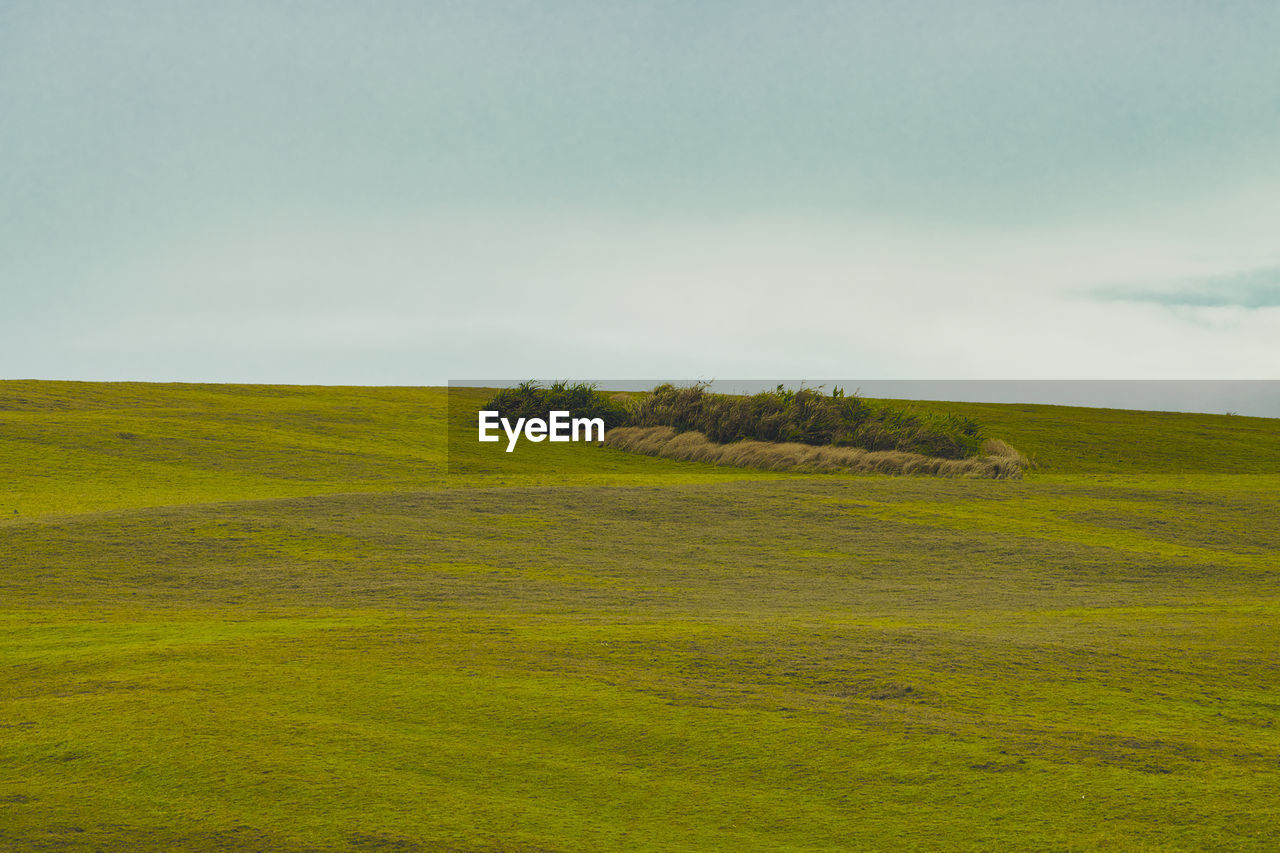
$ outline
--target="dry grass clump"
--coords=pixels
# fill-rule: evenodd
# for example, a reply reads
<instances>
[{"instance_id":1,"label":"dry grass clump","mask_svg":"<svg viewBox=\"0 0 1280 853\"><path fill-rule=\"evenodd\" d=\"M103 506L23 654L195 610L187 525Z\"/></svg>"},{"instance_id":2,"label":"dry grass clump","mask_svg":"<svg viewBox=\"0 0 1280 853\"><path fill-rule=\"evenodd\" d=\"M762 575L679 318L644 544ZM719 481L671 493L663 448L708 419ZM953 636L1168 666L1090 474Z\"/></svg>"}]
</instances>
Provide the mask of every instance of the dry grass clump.
<instances>
[{"instance_id":1,"label":"dry grass clump","mask_svg":"<svg viewBox=\"0 0 1280 853\"><path fill-rule=\"evenodd\" d=\"M776 471L874 473L897 475L920 475L961 478L1018 479L1030 465L1025 456L1003 441L991 438L983 444L983 455L959 459L948 459L900 451L871 451L858 448L809 445L789 442L780 443L746 440L722 444L710 441L702 433L694 431L679 432L668 426L650 427L618 427L607 432L603 445L626 451L681 460Z\"/></svg>"},{"instance_id":2,"label":"dry grass clump","mask_svg":"<svg viewBox=\"0 0 1280 853\"><path fill-rule=\"evenodd\" d=\"M1036 467L1036 463L1019 451L1001 439L986 439L982 445L982 452L984 456L1009 458L1025 469Z\"/></svg>"}]
</instances>

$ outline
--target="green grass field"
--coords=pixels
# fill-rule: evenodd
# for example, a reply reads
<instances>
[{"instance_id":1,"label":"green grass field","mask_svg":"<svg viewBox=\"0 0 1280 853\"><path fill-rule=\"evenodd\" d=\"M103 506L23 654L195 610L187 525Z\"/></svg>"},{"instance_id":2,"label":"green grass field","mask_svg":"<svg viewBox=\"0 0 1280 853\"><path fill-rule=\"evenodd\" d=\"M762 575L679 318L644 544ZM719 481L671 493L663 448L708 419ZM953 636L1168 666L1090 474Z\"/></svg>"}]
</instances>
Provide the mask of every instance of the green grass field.
<instances>
[{"instance_id":1,"label":"green grass field","mask_svg":"<svg viewBox=\"0 0 1280 853\"><path fill-rule=\"evenodd\" d=\"M468 429L486 392L433 389L102 384L0 381L0 850L557 851L1084 850L1280 850L1280 421L1240 417L978 404L917 404L973 416L1040 463L1022 482L778 474L636 456L589 445L540 445L509 455L461 442L446 460L445 423Z\"/></svg>"}]
</instances>

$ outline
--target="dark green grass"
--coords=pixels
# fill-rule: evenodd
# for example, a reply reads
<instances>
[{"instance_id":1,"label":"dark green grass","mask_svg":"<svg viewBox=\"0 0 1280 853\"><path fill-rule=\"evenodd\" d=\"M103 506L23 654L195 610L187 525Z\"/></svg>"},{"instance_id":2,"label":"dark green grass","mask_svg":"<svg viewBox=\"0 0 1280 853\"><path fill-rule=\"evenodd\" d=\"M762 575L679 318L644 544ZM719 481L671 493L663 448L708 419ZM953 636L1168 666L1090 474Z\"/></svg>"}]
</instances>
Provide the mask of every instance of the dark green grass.
<instances>
[{"instance_id":1,"label":"dark green grass","mask_svg":"<svg viewBox=\"0 0 1280 853\"><path fill-rule=\"evenodd\" d=\"M24 388L29 408L0 410L0 437L17 450L4 463L52 511L4 519L0 533L0 850L169 850L1272 850L1280 846L1280 670L1274 627L1280 616L1280 508L1276 421L988 406L980 419L1043 462L1024 482L759 474L638 457L589 446L559 446L548 457L475 455L481 475L443 475L443 392L426 389L237 389L37 384ZM154 484L135 444L121 451L99 433L146 430L174 437L161 460L173 482ZM1188 430L1217 431L1220 460L1169 449ZM320 439L331 429L335 467L326 467ZM101 478L73 476L91 458ZM424 408L438 427L415 432ZM1129 460L1110 469L1090 453Z\"/></svg>"}]
</instances>

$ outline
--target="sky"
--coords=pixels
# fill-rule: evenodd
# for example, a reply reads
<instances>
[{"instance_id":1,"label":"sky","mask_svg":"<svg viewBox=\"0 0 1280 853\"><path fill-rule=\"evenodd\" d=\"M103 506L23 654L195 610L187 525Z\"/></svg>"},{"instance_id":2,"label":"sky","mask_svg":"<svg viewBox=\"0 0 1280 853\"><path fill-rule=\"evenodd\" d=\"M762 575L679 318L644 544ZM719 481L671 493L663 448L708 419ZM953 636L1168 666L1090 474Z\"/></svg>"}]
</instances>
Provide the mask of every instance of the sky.
<instances>
[{"instance_id":1,"label":"sky","mask_svg":"<svg viewBox=\"0 0 1280 853\"><path fill-rule=\"evenodd\" d=\"M969 2L965 0L618 2L606 0L420 2L101 2L10 0L0 4L0 378L430 385L461 377L851 377L863 379L1280 379L1280 4L1265 2Z\"/></svg>"}]
</instances>

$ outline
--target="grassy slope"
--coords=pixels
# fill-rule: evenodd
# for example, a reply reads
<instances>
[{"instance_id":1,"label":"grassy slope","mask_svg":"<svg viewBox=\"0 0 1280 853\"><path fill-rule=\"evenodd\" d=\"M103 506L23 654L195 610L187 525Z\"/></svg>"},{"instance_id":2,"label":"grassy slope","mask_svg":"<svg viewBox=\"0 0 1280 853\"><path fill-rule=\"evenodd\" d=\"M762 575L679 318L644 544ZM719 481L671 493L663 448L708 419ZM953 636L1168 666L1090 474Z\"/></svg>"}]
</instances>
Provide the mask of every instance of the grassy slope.
<instances>
[{"instance_id":1,"label":"grassy slope","mask_svg":"<svg viewBox=\"0 0 1280 853\"><path fill-rule=\"evenodd\" d=\"M1273 627L1280 614L1280 422L1236 417L956 404L1043 464L1023 483L764 474L632 456L589 446L540 446L541 456L468 451L469 475L446 475L441 390L0 383L0 844L0 849L565 850L1077 849L1275 849L1280 843L1280 697Z\"/></svg>"}]
</instances>

